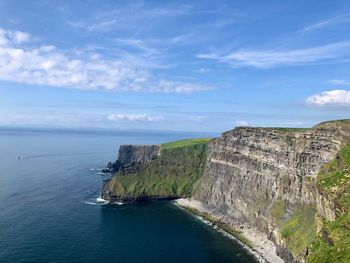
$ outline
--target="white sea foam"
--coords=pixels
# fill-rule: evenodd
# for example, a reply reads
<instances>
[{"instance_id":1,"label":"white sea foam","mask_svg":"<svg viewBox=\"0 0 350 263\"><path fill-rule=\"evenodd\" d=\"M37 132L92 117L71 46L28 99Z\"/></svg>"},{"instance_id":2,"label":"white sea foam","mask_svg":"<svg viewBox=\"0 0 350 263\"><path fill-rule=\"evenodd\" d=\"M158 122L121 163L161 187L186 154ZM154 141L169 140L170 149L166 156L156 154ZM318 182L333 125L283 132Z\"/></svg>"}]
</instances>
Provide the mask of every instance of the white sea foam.
<instances>
[{"instance_id":1,"label":"white sea foam","mask_svg":"<svg viewBox=\"0 0 350 263\"><path fill-rule=\"evenodd\" d=\"M104 199L100 197L97 197L96 200L96 202L100 203L105 204L109 203L109 201Z\"/></svg>"},{"instance_id":2,"label":"white sea foam","mask_svg":"<svg viewBox=\"0 0 350 263\"><path fill-rule=\"evenodd\" d=\"M92 171L96 170L93 168L88 169L91 171Z\"/></svg>"},{"instance_id":3,"label":"white sea foam","mask_svg":"<svg viewBox=\"0 0 350 263\"><path fill-rule=\"evenodd\" d=\"M109 203L109 201L104 199L99 196L100 197L98 197L95 199L90 199L86 201L81 201L82 203L90 205L104 205Z\"/></svg>"},{"instance_id":4,"label":"white sea foam","mask_svg":"<svg viewBox=\"0 0 350 263\"><path fill-rule=\"evenodd\" d=\"M81 201L82 203L90 205L99 205L101 204L93 202L85 201Z\"/></svg>"}]
</instances>

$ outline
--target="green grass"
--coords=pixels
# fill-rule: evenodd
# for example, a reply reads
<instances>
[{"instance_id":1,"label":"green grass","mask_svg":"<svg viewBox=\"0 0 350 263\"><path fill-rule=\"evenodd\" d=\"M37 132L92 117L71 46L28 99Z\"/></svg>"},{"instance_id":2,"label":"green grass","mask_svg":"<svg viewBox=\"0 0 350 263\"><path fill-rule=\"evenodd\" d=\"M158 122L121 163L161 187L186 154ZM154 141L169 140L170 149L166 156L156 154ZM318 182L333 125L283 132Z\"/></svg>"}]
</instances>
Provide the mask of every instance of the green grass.
<instances>
[{"instance_id":1,"label":"green grass","mask_svg":"<svg viewBox=\"0 0 350 263\"><path fill-rule=\"evenodd\" d=\"M317 178L317 187L321 193L325 195L338 207L337 212L337 218L333 221L329 221L323 220L321 232L317 239L312 245L311 253L308 258L308 262L317 263L339 262L341 263L350 262L350 215L349 211L350 207L350 144L348 144L341 149L336 158L323 166ZM350 123L350 120L343 120L346 122Z\"/></svg>"},{"instance_id":2,"label":"green grass","mask_svg":"<svg viewBox=\"0 0 350 263\"><path fill-rule=\"evenodd\" d=\"M336 158L323 166L317 178L317 186L320 192L325 194L331 199L338 205L346 209L350 209L350 144L348 144L341 149Z\"/></svg>"},{"instance_id":3,"label":"green grass","mask_svg":"<svg viewBox=\"0 0 350 263\"><path fill-rule=\"evenodd\" d=\"M275 218L277 223L279 223L280 222L282 217L285 213L286 212L286 208L284 202L282 201L276 201L274 205L272 206L271 211L271 215Z\"/></svg>"},{"instance_id":4,"label":"green grass","mask_svg":"<svg viewBox=\"0 0 350 263\"><path fill-rule=\"evenodd\" d=\"M337 218L335 221L329 222L324 222L323 227L321 233L322 233L312 245L311 253L306 262L315 263L331 263L335 262L340 263L346 263L350 262L350 214L346 213Z\"/></svg>"},{"instance_id":5,"label":"green grass","mask_svg":"<svg viewBox=\"0 0 350 263\"><path fill-rule=\"evenodd\" d=\"M135 174L125 176L121 174L112 177L109 183L109 189L114 195L131 197L135 198L148 196L149 197L187 197L191 196L196 184L201 177L204 169L206 154L206 147L208 139L201 139L182 142L184 141L166 144L170 147L162 147L160 156L150 162L143 165L139 171Z\"/></svg>"},{"instance_id":6,"label":"green grass","mask_svg":"<svg viewBox=\"0 0 350 263\"><path fill-rule=\"evenodd\" d=\"M322 122L316 125L322 125L330 123L331 124L350 124L350 119L341 119L337 120L333 120Z\"/></svg>"},{"instance_id":7,"label":"green grass","mask_svg":"<svg viewBox=\"0 0 350 263\"><path fill-rule=\"evenodd\" d=\"M315 240L316 236L315 209L314 211L312 207L303 207L296 211L292 217L282 224L280 229L282 237L285 239L286 245L289 251L296 257L303 257L310 244Z\"/></svg>"},{"instance_id":8,"label":"green grass","mask_svg":"<svg viewBox=\"0 0 350 263\"><path fill-rule=\"evenodd\" d=\"M162 144L161 148L162 150L166 150L178 148L185 147L193 145L203 144L207 144L211 138L198 138L196 139L191 139L183 140Z\"/></svg>"}]
</instances>

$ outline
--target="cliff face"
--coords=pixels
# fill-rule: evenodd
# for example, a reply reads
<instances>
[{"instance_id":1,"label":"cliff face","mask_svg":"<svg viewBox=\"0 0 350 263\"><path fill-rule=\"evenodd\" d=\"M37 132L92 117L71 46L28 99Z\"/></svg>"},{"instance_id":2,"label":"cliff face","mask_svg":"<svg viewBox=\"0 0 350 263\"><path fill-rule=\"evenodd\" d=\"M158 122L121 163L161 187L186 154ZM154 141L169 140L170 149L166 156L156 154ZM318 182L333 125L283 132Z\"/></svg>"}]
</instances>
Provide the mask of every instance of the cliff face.
<instances>
[{"instance_id":1,"label":"cliff face","mask_svg":"<svg viewBox=\"0 0 350 263\"><path fill-rule=\"evenodd\" d=\"M308 238L308 236L294 236L299 233L289 233L289 226L302 214L307 216L308 223L305 227L305 234L312 236L317 229L313 223L316 212L322 217L331 220L335 217L333 202L318 192L316 186L316 177L321 167L327 162L334 159L339 150L350 137L350 125L340 126L328 123L316 126L312 129L299 130L264 128L239 128L226 132L219 138L213 140L208 144L207 163L203 177L194 197L204 203L226 215L244 220L264 231L277 243L280 255L288 261L303 261L309 250L307 243L297 244L288 241L297 238Z\"/></svg>"},{"instance_id":2,"label":"cliff face","mask_svg":"<svg viewBox=\"0 0 350 263\"><path fill-rule=\"evenodd\" d=\"M144 163L148 162L157 157L160 153L160 145L121 145L119 149L118 159L114 162L109 162L106 169L103 170L103 172L107 172L114 173L121 172L124 174L130 174L136 172L140 167Z\"/></svg>"},{"instance_id":3,"label":"cliff face","mask_svg":"<svg viewBox=\"0 0 350 263\"><path fill-rule=\"evenodd\" d=\"M121 163L125 164L136 163L142 163L150 161L160 154L160 145L121 145L119 151L118 159Z\"/></svg>"},{"instance_id":4,"label":"cliff face","mask_svg":"<svg viewBox=\"0 0 350 263\"><path fill-rule=\"evenodd\" d=\"M135 146L129 145L120 147L118 160L111 166L116 167L117 173L104 183L102 194L103 198L112 202L123 202L148 199L172 199L180 197L190 197L194 186L203 173L206 156L206 146L209 139L192 139L160 145L140 146Z\"/></svg>"},{"instance_id":5,"label":"cliff face","mask_svg":"<svg viewBox=\"0 0 350 263\"><path fill-rule=\"evenodd\" d=\"M244 221L264 232L275 242L278 254L287 262L304 262L306 259L311 262L332 262L334 257L339 262L350 262L350 184L350 120L321 123L310 129L256 128L242 127L223 133L221 137L210 140L206 139L188 140L170 143L159 146L121 146L118 160L109 166L118 174L105 182L102 193L103 198L116 202L149 198L166 198L191 197L226 216Z\"/></svg>"}]
</instances>

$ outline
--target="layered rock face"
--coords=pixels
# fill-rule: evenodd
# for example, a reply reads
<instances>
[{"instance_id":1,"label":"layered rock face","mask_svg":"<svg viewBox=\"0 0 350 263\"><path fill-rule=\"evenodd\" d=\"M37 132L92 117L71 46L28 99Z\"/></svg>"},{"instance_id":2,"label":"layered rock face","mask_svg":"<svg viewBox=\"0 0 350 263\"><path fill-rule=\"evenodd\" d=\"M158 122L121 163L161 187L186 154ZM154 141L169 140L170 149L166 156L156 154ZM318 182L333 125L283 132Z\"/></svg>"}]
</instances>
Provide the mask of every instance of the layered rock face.
<instances>
[{"instance_id":1,"label":"layered rock face","mask_svg":"<svg viewBox=\"0 0 350 263\"><path fill-rule=\"evenodd\" d=\"M108 172L112 173L123 172L126 176L126 174L135 173L142 164L150 161L160 154L160 149L161 149L160 145L121 145L119 149L118 159L114 162L109 162L106 169L103 170L103 172Z\"/></svg>"},{"instance_id":2,"label":"layered rock face","mask_svg":"<svg viewBox=\"0 0 350 263\"><path fill-rule=\"evenodd\" d=\"M328 124L324 125L320 124L311 129L302 130L263 128L254 128L242 127L223 133L221 137L213 140L208 144L207 161L206 168L200 185L195 194L195 198L229 216L247 221L267 233L280 247L280 253L287 261L302 260L293 258L285 248L284 241L280 236L279 221L287 221L299 207L308 207L316 210L321 216L331 219L334 215L331 202L319 194L316 188L315 179L322 165L334 158L341 147L350 137L350 126L340 127Z\"/></svg>"},{"instance_id":3,"label":"layered rock face","mask_svg":"<svg viewBox=\"0 0 350 263\"><path fill-rule=\"evenodd\" d=\"M125 164L134 163L142 163L150 161L156 157L160 152L160 145L121 145L119 151L118 159L121 163Z\"/></svg>"},{"instance_id":4,"label":"layered rock face","mask_svg":"<svg viewBox=\"0 0 350 263\"><path fill-rule=\"evenodd\" d=\"M276 245L278 254L287 262L303 262L315 253L310 251L312 242L319 236L332 246L329 235L330 231L325 228L324 223L338 220L341 215L346 215L348 208L337 201L338 195L337 189L330 188L331 193L320 187L320 170L327 166L331 160L340 160L340 150L350 143L350 120L325 122L308 129L268 128L256 128L242 127L223 133L221 137L201 144L167 150L161 153L161 147L157 145L145 146L124 145L120 147L118 160L108 166L111 172L119 174L104 182L102 197L111 201L134 201L141 197L162 198L191 197L226 216L244 221L266 233ZM350 169L342 166L343 161L339 163L342 169ZM344 222L340 222L341 226L348 227ZM347 186L346 175L343 179ZM344 181L338 181L341 186ZM338 247L334 253L339 253ZM346 158L350 158L349 153Z\"/></svg>"}]
</instances>

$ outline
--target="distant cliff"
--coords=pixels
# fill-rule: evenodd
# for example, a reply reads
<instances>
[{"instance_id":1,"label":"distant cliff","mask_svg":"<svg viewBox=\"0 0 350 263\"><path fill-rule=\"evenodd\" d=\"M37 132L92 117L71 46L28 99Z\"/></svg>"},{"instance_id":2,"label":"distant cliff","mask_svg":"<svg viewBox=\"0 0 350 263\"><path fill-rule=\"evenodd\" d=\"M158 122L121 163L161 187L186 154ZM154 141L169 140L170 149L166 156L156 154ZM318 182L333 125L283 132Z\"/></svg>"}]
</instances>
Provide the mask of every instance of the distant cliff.
<instances>
[{"instance_id":1,"label":"distant cliff","mask_svg":"<svg viewBox=\"0 0 350 263\"><path fill-rule=\"evenodd\" d=\"M102 197L113 202L122 202L149 199L172 199L180 197L187 197L191 196L195 185L203 173L206 157L206 146L209 139L194 139L160 145L138 146L133 146L129 145L120 147L118 160L110 166L114 169L115 176L105 182L102 192Z\"/></svg>"},{"instance_id":2,"label":"distant cliff","mask_svg":"<svg viewBox=\"0 0 350 263\"><path fill-rule=\"evenodd\" d=\"M350 124L348 120L321 123L309 129L271 128L256 128L242 127L223 133L221 137L211 140L205 147L205 152L186 154L179 152L176 156L176 162L168 162L172 159L168 154L172 152L160 150L160 155L143 166L142 172L130 179L126 176L116 176L104 185L104 193L110 190L109 197L130 197L137 192L137 196L167 196L171 192L171 197L184 196L191 196L205 205L227 216L243 220L263 231L274 241L278 249L277 253L287 262L350 262ZM192 177L191 191L176 192L183 186L173 181L170 185L171 191L164 191L161 187L151 188L151 184L162 185L177 176L182 176L182 181ZM177 168L186 162L186 170L191 172L187 174ZM190 176L192 171L196 171L195 178ZM190 158L197 158L198 162L192 162ZM167 171L167 176L163 178L163 171Z\"/></svg>"},{"instance_id":3,"label":"distant cliff","mask_svg":"<svg viewBox=\"0 0 350 263\"><path fill-rule=\"evenodd\" d=\"M145 163L150 161L160 154L160 145L121 145L119 149L118 159L114 162L109 162L106 169L103 169L103 172L109 172L114 174L115 173L121 172L125 174L130 174L134 173Z\"/></svg>"}]
</instances>

